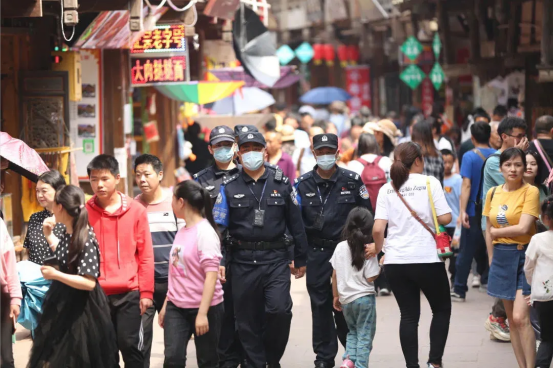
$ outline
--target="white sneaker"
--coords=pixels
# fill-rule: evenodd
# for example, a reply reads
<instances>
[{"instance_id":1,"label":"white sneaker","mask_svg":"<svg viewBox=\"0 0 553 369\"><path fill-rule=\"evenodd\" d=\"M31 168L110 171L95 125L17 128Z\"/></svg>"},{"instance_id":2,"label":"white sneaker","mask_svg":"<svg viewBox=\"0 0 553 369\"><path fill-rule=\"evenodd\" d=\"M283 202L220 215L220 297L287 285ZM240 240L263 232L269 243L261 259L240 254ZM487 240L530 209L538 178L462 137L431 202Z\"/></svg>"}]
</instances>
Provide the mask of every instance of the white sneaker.
<instances>
[{"instance_id":1,"label":"white sneaker","mask_svg":"<svg viewBox=\"0 0 553 369\"><path fill-rule=\"evenodd\" d=\"M479 288L481 285L481 281L480 276L474 276L472 282L472 288Z\"/></svg>"}]
</instances>

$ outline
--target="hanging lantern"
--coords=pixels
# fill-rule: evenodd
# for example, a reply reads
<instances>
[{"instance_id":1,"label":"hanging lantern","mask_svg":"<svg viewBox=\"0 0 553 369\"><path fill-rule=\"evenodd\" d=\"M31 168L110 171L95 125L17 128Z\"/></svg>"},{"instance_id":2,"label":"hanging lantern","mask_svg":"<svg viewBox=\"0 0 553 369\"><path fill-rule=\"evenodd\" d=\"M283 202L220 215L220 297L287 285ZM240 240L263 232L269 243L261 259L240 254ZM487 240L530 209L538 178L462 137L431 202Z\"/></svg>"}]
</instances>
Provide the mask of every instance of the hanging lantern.
<instances>
[{"instance_id":1,"label":"hanging lantern","mask_svg":"<svg viewBox=\"0 0 553 369\"><path fill-rule=\"evenodd\" d=\"M327 66L331 67L332 66L334 65L335 53L335 52L334 48L332 44L325 44L324 47L324 58L326 61Z\"/></svg>"},{"instance_id":2,"label":"hanging lantern","mask_svg":"<svg viewBox=\"0 0 553 369\"><path fill-rule=\"evenodd\" d=\"M360 55L359 51L359 47L356 45L350 45L348 46L347 47L347 52L348 56L347 58L348 60L352 65L356 65L358 63Z\"/></svg>"},{"instance_id":3,"label":"hanging lantern","mask_svg":"<svg viewBox=\"0 0 553 369\"><path fill-rule=\"evenodd\" d=\"M313 47L313 60L315 65L319 65L321 64L324 57L324 45L322 44L314 44Z\"/></svg>"},{"instance_id":4,"label":"hanging lantern","mask_svg":"<svg viewBox=\"0 0 553 369\"><path fill-rule=\"evenodd\" d=\"M344 69L348 64L348 50L346 45L339 45L337 50L338 52L338 59L340 60L340 64Z\"/></svg>"}]
</instances>

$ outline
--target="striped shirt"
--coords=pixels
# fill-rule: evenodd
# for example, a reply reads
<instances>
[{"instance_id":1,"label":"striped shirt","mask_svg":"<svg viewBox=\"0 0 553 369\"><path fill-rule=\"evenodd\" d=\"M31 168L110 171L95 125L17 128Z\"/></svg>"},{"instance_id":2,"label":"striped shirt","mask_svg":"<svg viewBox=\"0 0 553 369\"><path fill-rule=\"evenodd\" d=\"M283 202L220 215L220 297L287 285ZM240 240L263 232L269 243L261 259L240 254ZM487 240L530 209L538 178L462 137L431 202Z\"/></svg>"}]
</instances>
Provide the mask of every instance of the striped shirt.
<instances>
[{"instance_id":1,"label":"striped shirt","mask_svg":"<svg viewBox=\"0 0 553 369\"><path fill-rule=\"evenodd\" d=\"M177 231L185 225L184 220L175 218L172 208L172 192L168 189L164 189L164 199L158 203L147 204L141 200L141 195L136 196L135 200L144 206L147 210L148 219L151 233L154 252L155 278L155 282L165 282L168 280L169 260L171 250Z\"/></svg>"}]
</instances>

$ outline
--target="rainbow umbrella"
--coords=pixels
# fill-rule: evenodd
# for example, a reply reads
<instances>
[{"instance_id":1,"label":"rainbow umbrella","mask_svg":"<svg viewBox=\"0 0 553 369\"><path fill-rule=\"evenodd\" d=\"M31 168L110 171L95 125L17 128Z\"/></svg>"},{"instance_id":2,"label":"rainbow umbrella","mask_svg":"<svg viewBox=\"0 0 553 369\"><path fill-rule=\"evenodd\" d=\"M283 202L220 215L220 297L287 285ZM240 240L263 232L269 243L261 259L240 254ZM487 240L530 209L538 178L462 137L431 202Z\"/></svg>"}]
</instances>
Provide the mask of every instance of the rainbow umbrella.
<instances>
[{"instance_id":1,"label":"rainbow umbrella","mask_svg":"<svg viewBox=\"0 0 553 369\"><path fill-rule=\"evenodd\" d=\"M199 104L204 104L211 103L229 96L235 91L245 85L245 81L234 81L222 82L218 81L214 82L200 82L196 81L181 84L158 86L156 86L156 89L171 99Z\"/></svg>"}]
</instances>

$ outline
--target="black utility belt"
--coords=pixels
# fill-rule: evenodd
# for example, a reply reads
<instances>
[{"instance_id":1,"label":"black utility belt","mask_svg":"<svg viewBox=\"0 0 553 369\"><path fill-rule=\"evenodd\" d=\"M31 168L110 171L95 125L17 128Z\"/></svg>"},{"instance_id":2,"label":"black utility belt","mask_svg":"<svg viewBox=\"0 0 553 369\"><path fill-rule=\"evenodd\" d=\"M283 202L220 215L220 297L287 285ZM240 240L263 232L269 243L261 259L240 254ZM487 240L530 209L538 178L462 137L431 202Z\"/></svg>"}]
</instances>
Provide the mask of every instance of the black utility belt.
<instances>
[{"instance_id":1,"label":"black utility belt","mask_svg":"<svg viewBox=\"0 0 553 369\"><path fill-rule=\"evenodd\" d=\"M325 239L318 238L314 237L309 237L308 235L308 244L323 248L330 248L334 249L340 241Z\"/></svg>"},{"instance_id":2,"label":"black utility belt","mask_svg":"<svg viewBox=\"0 0 553 369\"><path fill-rule=\"evenodd\" d=\"M231 250L251 250L258 251L275 250L284 249L288 248L288 243L284 241L276 241L270 242L264 241L256 242L252 242L233 240L230 244Z\"/></svg>"}]
</instances>

